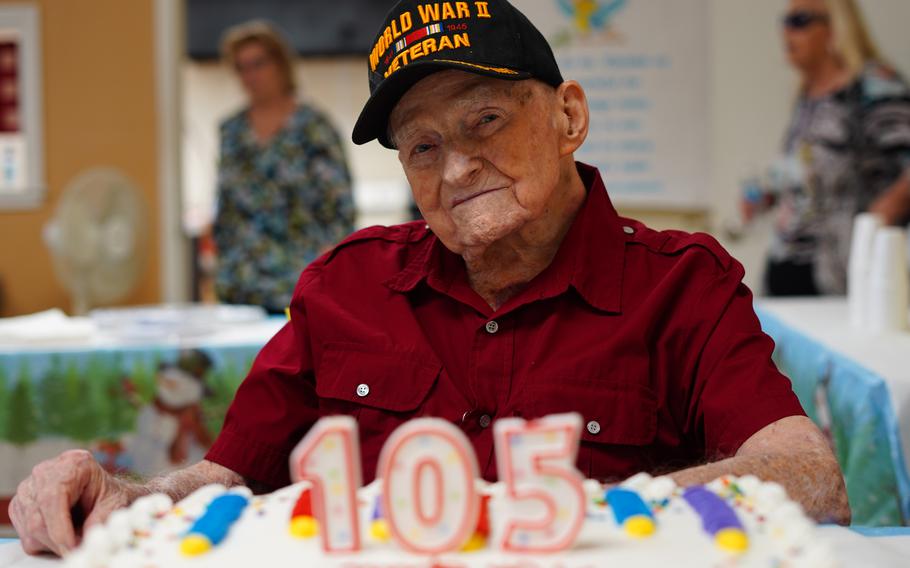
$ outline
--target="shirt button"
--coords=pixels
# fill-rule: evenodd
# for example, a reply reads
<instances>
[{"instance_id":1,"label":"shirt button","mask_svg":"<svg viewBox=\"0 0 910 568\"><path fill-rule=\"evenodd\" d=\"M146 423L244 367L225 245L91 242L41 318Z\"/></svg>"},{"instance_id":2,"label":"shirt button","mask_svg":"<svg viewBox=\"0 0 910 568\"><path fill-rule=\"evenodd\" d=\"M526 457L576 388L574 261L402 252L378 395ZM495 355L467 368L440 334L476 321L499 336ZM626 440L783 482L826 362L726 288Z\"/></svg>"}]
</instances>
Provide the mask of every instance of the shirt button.
<instances>
[{"instance_id":1,"label":"shirt button","mask_svg":"<svg viewBox=\"0 0 910 568\"><path fill-rule=\"evenodd\" d=\"M356 394L360 397L365 397L369 394L370 390L369 386L366 384L361 384L357 386L356 390Z\"/></svg>"},{"instance_id":2,"label":"shirt button","mask_svg":"<svg viewBox=\"0 0 910 568\"><path fill-rule=\"evenodd\" d=\"M625 233L631 235L632 233L633 235L635 231L633 227L629 226L624 226L623 229Z\"/></svg>"},{"instance_id":3,"label":"shirt button","mask_svg":"<svg viewBox=\"0 0 910 568\"><path fill-rule=\"evenodd\" d=\"M496 334L499 329L499 324L494 320L490 320L492 321L487 322L485 326L486 331L490 334Z\"/></svg>"},{"instance_id":4,"label":"shirt button","mask_svg":"<svg viewBox=\"0 0 910 568\"><path fill-rule=\"evenodd\" d=\"M587 431L593 435L597 435L601 431L601 427L599 422L592 420L587 423Z\"/></svg>"},{"instance_id":5,"label":"shirt button","mask_svg":"<svg viewBox=\"0 0 910 568\"><path fill-rule=\"evenodd\" d=\"M478 420L479 425L483 428L488 428L490 425L492 421L491 417L487 414L483 414Z\"/></svg>"}]
</instances>

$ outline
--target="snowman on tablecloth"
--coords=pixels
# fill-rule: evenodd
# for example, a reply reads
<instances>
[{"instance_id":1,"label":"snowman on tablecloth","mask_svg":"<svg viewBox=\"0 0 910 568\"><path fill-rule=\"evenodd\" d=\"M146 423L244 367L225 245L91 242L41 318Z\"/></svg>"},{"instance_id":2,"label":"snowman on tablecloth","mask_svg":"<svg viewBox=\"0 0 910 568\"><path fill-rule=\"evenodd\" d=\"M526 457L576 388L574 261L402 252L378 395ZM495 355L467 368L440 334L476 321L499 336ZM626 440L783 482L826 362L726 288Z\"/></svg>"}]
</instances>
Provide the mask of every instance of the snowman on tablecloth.
<instances>
[{"instance_id":1,"label":"snowman on tablecloth","mask_svg":"<svg viewBox=\"0 0 910 568\"><path fill-rule=\"evenodd\" d=\"M135 435L129 445L133 472L143 476L149 476L175 469L201 460L213 440L203 421L201 402L206 395L204 376L212 365L210 358L200 350L188 350L180 353L176 363L165 363L159 366L156 376L156 396L153 402L141 408L137 418Z\"/></svg>"}]
</instances>

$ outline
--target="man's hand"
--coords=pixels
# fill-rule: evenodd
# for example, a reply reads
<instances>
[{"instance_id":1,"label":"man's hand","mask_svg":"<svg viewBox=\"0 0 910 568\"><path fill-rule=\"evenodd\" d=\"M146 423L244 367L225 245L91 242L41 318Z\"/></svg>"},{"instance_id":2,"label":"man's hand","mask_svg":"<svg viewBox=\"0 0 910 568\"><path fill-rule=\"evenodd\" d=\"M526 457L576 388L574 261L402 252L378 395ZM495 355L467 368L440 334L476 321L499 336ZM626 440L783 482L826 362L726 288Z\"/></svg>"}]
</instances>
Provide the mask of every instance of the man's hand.
<instances>
[{"instance_id":1,"label":"man's hand","mask_svg":"<svg viewBox=\"0 0 910 568\"><path fill-rule=\"evenodd\" d=\"M26 553L33 554L49 551L62 556L77 545L77 535L71 513L72 508L79 507L85 516L84 528L102 521L115 509L125 506L139 495L137 488L115 478L103 470L87 450L73 450L38 465L32 470L32 474L18 486L16 494L9 507L9 514Z\"/></svg>"},{"instance_id":2,"label":"man's hand","mask_svg":"<svg viewBox=\"0 0 910 568\"><path fill-rule=\"evenodd\" d=\"M833 522L846 525L850 522L851 514L842 472L825 438L812 421L803 416L791 416L777 421L756 432L741 446L734 457L702 466L680 471L670 475L678 484L684 486L706 483L725 474L741 476L751 474L764 480L777 482L785 487L791 499L801 504L809 516L820 522Z\"/></svg>"},{"instance_id":3,"label":"man's hand","mask_svg":"<svg viewBox=\"0 0 910 568\"><path fill-rule=\"evenodd\" d=\"M206 484L219 483L228 487L244 484L244 479L236 473L216 463L203 461L187 468L152 480L142 485L121 480L104 471L88 451L73 450L40 464L33 469L32 475L20 484L9 508L9 514L26 554L36 554L48 552L63 556L78 544L77 528L70 512L77 507L85 518L82 533L93 525L104 521L112 511L128 505L141 496L153 493L165 493L176 502Z\"/></svg>"}]
</instances>

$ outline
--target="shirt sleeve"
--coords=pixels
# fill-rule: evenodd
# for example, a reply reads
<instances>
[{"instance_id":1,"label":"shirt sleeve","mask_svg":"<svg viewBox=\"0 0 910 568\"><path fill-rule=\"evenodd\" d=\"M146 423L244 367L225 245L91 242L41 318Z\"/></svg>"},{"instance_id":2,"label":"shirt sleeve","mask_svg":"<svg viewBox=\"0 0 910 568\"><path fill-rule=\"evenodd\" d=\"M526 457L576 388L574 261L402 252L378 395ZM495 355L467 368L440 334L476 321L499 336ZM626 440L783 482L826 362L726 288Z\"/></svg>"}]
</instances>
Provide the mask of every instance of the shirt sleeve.
<instances>
[{"instance_id":1,"label":"shirt sleeve","mask_svg":"<svg viewBox=\"0 0 910 568\"><path fill-rule=\"evenodd\" d=\"M247 478L274 488L290 484L289 459L291 451L319 417L314 375L306 317L299 291L303 284L316 270L305 271L290 307L291 319L266 345L257 356L249 374L240 386L229 409L221 432L206 456L207 460L217 463Z\"/></svg>"},{"instance_id":2,"label":"shirt sleeve","mask_svg":"<svg viewBox=\"0 0 910 568\"><path fill-rule=\"evenodd\" d=\"M777 368L772 359L774 343L763 331L754 310L752 294L742 282L743 268L738 262L731 260L731 265L709 281L692 310L710 314L702 317L698 325L707 328L707 338L700 352L694 373L694 384L689 412L689 430L697 435L704 445L706 459L713 460L733 456L744 442L764 427L782 418L805 414L788 380Z\"/></svg>"},{"instance_id":3,"label":"shirt sleeve","mask_svg":"<svg viewBox=\"0 0 910 568\"><path fill-rule=\"evenodd\" d=\"M871 161L868 168L874 174L880 172L884 186L891 185L895 176L910 169L910 88L896 75L885 78L879 77L867 78L865 82L866 99L862 123L863 134L862 139L867 146L865 154L877 157Z\"/></svg>"}]
</instances>

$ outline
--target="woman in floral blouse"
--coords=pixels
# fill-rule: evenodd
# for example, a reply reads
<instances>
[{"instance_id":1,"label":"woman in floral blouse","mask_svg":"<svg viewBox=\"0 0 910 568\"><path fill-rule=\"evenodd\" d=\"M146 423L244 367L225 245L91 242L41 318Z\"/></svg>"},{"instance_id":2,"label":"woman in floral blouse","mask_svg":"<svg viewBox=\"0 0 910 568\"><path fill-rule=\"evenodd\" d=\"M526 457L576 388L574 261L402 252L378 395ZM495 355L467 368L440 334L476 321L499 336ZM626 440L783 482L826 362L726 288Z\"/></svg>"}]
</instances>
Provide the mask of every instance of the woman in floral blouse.
<instances>
[{"instance_id":1,"label":"woman in floral blouse","mask_svg":"<svg viewBox=\"0 0 910 568\"><path fill-rule=\"evenodd\" d=\"M221 124L221 153L218 176L218 209L212 230L218 254L215 289L220 302L260 305L270 312L281 313L289 303L293 289L303 268L353 230L354 212L350 177L340 137L325 117L310 106L295 101L296 89L290 52L283 40L271 26L262 22L252 22L230 29L225 36L223 53L237 73L249 100L249 105Z\"/></svg>"}]
</instances>

